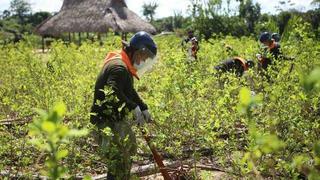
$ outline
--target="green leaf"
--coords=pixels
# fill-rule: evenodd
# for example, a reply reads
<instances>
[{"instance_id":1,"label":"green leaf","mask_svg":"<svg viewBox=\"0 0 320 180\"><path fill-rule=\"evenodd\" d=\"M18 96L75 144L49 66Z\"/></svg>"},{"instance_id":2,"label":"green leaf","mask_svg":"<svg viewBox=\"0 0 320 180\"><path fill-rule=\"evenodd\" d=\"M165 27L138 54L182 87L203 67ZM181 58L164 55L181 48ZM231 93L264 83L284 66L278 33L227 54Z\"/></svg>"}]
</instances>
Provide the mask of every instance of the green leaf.
<instances>
[{"instance_id":1,"label":"green leaf","mask_svg":"<svg viewBox=\"0 0 320 180\"><path fill-rule=\"evenodd\" d=\"M64 137L68 135L69 131L70 131L68 127L60 125L59 132L58 132L61 137Z\"/></svg>"},{"instance_id":2,"label":"green leaf","mask_svg":"<svg viewBox=\"0 0 320 180\"><path fill-rule=\"evenodd\" d=\"M39 114L41 118L46 119L48 117L48 113L45 111L41 109L36 108L32 109L38 114Z\"/></svg>"},{"instance_id":3,"label":"green leaf","mask_svg":"<svg viewBox=\"0 0 320 180\"><path fill-rule=\"evenodd\" d=\"M257 144L258 142L261 146L261 148L264 153L269 153L274 152L283 147L284 147L284 143L278 139L279 138L275 135L265 135L259 138Z\"/></svg>"},{"instance_id":4,"label":"green leaf","mask_svg":"<svg viewBox=\"0 0 320 180\"><path fill-rule=\"evenodd\" d=\"M292 165L294 168L298 168L298 169L302 167L302 165L308 161L310 159L304 155L297 155L299 156L295 156L293 159L293 161Z\"/></svg>"},{"instance_id":5,"label":"green leaf","mask_svg":"<svg viewBox=\"0 0 320 180\"><path fill-rule=\"evenodd\" d=\"M85 136L90 132L86 129L77 130L75 129L71 129L68 134L68 136L73 137L78 137Z\"/></svg>"},{"instance_id":6,"label":"green leaf","mask_svg":"<svg viewBox=\"0 0 320 180\"><path fill-rule=\"evenodd\" d=\"M43 122L41 126L42 130L46 131L48 133L53 133L56 129L56 125L52 122L48 121L44 121L46 122Z\"/></svg>"},{"instance_id":7,"label":"green leaf","mask_svg":"<svg viewBox=\"0 0 320 180\"><path fill-rule=\"evenodd\" d=\"M121 112L124 107L125 107L125 103L121 103L123 104L118 108L118 112Z\"/></svg>"},{"instance_id":8,"label":"green leaf","mask_svg":"<svg viewBox=\"0 0 320 180\"><path fill-rule=\"evenodd\" d=\"M54 111L57 112L58 116L61 117L65 114L66 110L66 107L64 103L61 102L57 103L54 107Z\"/></svg>"},{"instance_id":9,"label":"green leaf","mask_svg":"<svg viewBox=\"0 0 320 180\"><path fill-rule=\"evenodd\" d=\"M320 68L317 68L315 69L307 76L303 79L303 86L304 88L307 92L312 90L315 89L320 89Z\"/></svg>"},{"instance_id":10,"label":"green leaf","mask_svg":"<svg viewBox=\"0 0 320 180\"><path fill-rule=\"evenodd\" d=\"M56 155L57 160L59 160L67 156L68 154L68 150L59 150Z\"/></svg>"},{"instance_id":11,"label":"green leaf","mask_svg":"<svg viewBox=\"0 0 320 180\"><path fill-rule=\"evenodd\" d=\"M83 178L83 180L92 180L92 177L88 175L85 175Z\"/></svg>"},{"instance_id":12,"label":"green leaf","mask_svg":"<svg viewBox=\"0 0 320 180\"><path fill-rule=\"evenodd\" d=\"M320 142L316 142L318 143L315 143L314 148L314 153L316 157L320 158Z\"/></svg>"},{"instance_id":13,"label":"green leaf","mask_svg":"<svg viewBox=\"0 0 320 180\"><path fill-rule=\"evenodd\" d=\"M113 134L111 129L112 128L106 127L101 131L107 136L111 136Z\"/></svg>"},{"instance_id":14,"label":"green leaf","mask_svg":"<svg viewBox=\"0 0 320 180\"><path fill-rule=\"evenodd\" d=\"M318 69L314 69L310 74L308 78L309 83L310 82L319 83L320 81L320 68L316 68Z\"/></svg>"},{"instance_id":15,"label":"green leaf","mask_svg":"<svg viewBox=\"0 0 320 180\"><path fill-rule=\"evenodd\" d=\"M245 106L248 106L250 104L251 100L251 94L249 89L245 87L246 88L241 88L240 90L239 97L240 103Z\"/></svg>"}]
</instances>

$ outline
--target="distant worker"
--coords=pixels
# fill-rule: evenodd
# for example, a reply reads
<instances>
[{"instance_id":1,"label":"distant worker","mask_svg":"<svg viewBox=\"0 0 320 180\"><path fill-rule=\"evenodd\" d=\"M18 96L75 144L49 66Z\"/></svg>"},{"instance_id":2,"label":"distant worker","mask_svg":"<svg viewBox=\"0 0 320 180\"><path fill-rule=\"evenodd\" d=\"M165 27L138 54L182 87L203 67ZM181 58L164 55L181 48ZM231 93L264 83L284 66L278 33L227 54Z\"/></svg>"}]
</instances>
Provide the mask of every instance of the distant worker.
<instances>
[{"instance_id":1,"label":"distant worker","mask_svg":"<svg viewBox=\"0 0 320 180\"><path fill-rule=\"evenodd\" d=\"M269 66L270 65L274 63L274 60L278 60L282 55L280 48L280 44L274 40L269 32L265 32L261 34L259 40L265 47L263 54L264 55L258 54L257 53L257 57L259 61L259 69L266 70Z\"/></svg>"},{"instance_id":2,"label":"distant worker","mask_svg":"<svg viewBox=\"0 0 320 180\"><path fill-rule=\"evenodd\" d=\"M188 30L188 37L184 39L181 43L181 44L183 48L183 50L187 49L187 52L189 56L190 57L196 60L197 59L197 55L199 48L199 44L198 40L194 34L193 30Z\"/></svg>"},{"instance_id":3,"label":"distant worker","mask_svg":"<svg viewBox=\"0 0 320 180\"><path fill-rule=\"evenodd\" d=\"M104 65L99 75L95 84L94 101L91 110L90 122L96 125L99 131L97 134L97 140L100 146L103 156L107 161L108 171L107 180L118 179L125 180L130 179L130 172L132 163L131 156L136 153L136 141L134 133L131 128L132 124L131 122L134 122L141 126L146 122L151 122L151 117L147 105L143 102L134 88L133 82L133 77L138 78L136 66L138 67L151 61L155 60L157 52L157 47L150 35L145 32L137 32L131 39L129 43L123 41L123 47L122 51L109 52L105 59ZM111 129L112 135L106 135L103 130L108 127ZM134 117L135 121L132 121L129 113L131 111Z\"/></svg>"},{"instance_id":4,"label":"distant worker","mask_svg":"<svg viewBox=\"0 0 320 180\"><path fill-rule=\"evenodd\" d=\"M246 60L240 57L235 57L230 59L229 59L222 62L218 65L214 67L217 71L221 73L230 72L234 73L239 77L241 77L244 73L246 71L250 68L254 67L254 62L251 60Z\"/></svg>"}]
</instances>

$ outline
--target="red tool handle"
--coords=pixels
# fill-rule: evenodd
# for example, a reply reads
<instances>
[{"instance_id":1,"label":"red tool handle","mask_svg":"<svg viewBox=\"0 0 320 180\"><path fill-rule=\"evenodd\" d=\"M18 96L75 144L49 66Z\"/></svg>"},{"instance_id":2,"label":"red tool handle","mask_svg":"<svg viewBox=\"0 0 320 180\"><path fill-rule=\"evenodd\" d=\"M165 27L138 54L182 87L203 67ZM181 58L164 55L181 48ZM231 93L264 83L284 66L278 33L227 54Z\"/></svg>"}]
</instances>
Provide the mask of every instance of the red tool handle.
<instances>
[{"instance_id":1,"label":"red tool handle","mask_svg":"<svg viewBox=\"0 0 320 180\"><path fill-rule=\"evenodd\" d=\"M154 159L158 166L162 175L164 178L164 180L172 180L172 179L169 174L163 162L163 159L161 155L159 154L154 146L154 145L151 144L150 140L150 136L148 136L146 132L142 129L141 128L141 133L142 131L143 136L147 143L153 155Z\"/></svg>"}]
</instances>

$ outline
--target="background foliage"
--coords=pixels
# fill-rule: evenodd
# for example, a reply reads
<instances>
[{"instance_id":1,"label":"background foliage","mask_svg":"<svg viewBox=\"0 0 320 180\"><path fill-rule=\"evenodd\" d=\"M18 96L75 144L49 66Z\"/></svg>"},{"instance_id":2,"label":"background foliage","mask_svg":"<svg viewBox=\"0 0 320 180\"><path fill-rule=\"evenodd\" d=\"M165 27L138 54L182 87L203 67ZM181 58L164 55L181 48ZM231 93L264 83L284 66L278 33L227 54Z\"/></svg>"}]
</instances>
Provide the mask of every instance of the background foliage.
<instances>
[{"instance_id":1,"label":"background foliage","mask_svg":"<svg viewBox=\"0 0 320 180\"><path fill-rule=\"evenodd\" d=\"M313 180L319 177L320 155L319 139L320 135L319 60L319 9L311 10L305 13L294 11L282 11L277 15L260 14L259 5L248 1L241 1L241 7L238 14L227 13L221 9L221 1L209 1L205 5L194 0L189 17L184 17L178 12L172 17L152 20L159 31L167 30L176 32L181 35L187 28L193 28L199 36L206 40L200 42L199 60L190 62L180 47L181 39L173 35L155 37L159 50L159 61L152 71L136 82L136 88L149 106L155 121L146 128L155 135L154 142L158 148L167 153L171 159L180 160L188 158L199 160L202 154L195 150L209 149L211 153L210 157L218 166L231 171L238 176L257 178L265 177L278 178L295 178L308 177ZM22 5L22 11L16 9L21 1L15 0L10 10L3 12L0 22L0 40L2 44L0 48L0 119L34 119L33 125L44 123L46 128L39 129L33 128L33 137L42 142L52 141L40 136L54 126L64 129L85 129L92 130L89 120L89 115L95 79L100 70L106 53L121 47L120 37L109 33L102 45L98 42L85 41L79 46L52 39L51 49L46 53L39 53L39 37L29 35L37 24L51 14L44 12L31 14L27 4ZM27 124L21 125L0 125L0 171L5 171L12 175L22 173L26 178L47 169L46 162L60 153L53 154L51 150L63 153L51 165L63 164L67 171L59 172L58 176L72 177L78 175L105 173L105 164L97 154L98 149L90 133L66 143L59 143L52 149L44 149L31 142L32 136L28 133L30 129ZM231 74L217 75L212 67L223 60L235 55L255 60L255 55L261 48L256 39L257 34L266 30L282 34L281 48L287 56L295 57L295 61L282 61L277 63L278 71L268 70L273 81L269 82L253 69L240 79ZM60 113L59 120L53 120L35 113L34 108L39 108L52 113L58 109L51 106L57 102L64 102L66 106L66 113ZM141 139L139 145L139 154L135 159L135 163L143 159L142 155L151 153ZM233 51L227 51L227 47L232 47ZM63 141L68 138L62 136Z\"/></svg>"},{"instance_id":2,"label":"background foliage","mask_svg":"<svg viewBox=\"0 0 320 180\"><path fill-rule=\"evenodd\" d=\"M212 66L231 56L226 49L226 45L232 46L235 52L241 57L253 59L260 48L255 39L247 37L237 38L229 36L222 38L212 38L200 44L199 61L189 62L179 47L180 39L174 36L160 36L155 38L159 48L159 61L154 70L143 77L136 84L138 91L149 106L156 122L148 126L148 130L156 135L155 142L158 148L171 155L172 159L184 159L186 150L192 150L192 157L196 159L200 156L194 150L204 148L211 149L217 165L229 169L241 176L286 177L311 176L319 173L319 147L316 141L319 137L319 70L314 70L319 64L318 58L320 47L318 41L313 40L314 34L304 30L310 28L310 24L302 24L299 18L291 24L292 28L282 46L285 54L296 57L294 61L278 62L279 72L269 71L273 82L268 82L253 69L240 80L231 74L216 76ZM79 47L73 44L67 46L60 41L54 42L50 51L44 54L37 52L31 38L16 44L10 44L0 50L0 66L4 67L0 75L0 119L7 119L34 115L33 107L49 110L55 102L63 101L68 106L62 122L69 128L91 128L89 121L89 112L92 101L93 87L97 75L100 70L106 52L120 48L120 37L111 35L102 47L97 43L85 42ZM0 149L0 169L14 172L23 172L27 175L37 172L44 168L46 153L26 142L28 129L26 125L1 126ZM69 175L103 172L98 163L103 163L97 155L97 150L90 134L62 145L69 153L62 160L68 170ZM144 143L140 141L139 146L142 152L149 153ZM259 100L250 101L250 91L254 92ZM250 107L250 111L242 111L240 107ZM240 91L243 86L247 89ZM292 65L293 71L289 72ZM142 159L137 155L137 160Z\"/></svg>"}]
</instances>

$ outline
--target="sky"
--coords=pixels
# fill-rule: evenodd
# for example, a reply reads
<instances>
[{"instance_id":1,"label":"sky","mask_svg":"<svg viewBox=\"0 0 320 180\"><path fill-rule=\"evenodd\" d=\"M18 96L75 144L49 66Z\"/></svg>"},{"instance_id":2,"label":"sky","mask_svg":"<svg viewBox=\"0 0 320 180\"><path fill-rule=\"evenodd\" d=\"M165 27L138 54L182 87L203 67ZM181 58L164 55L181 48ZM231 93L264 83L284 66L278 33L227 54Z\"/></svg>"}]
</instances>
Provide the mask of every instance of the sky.
<instances>
[{"instance_id":1,"label":"sky","mask_svg":"<svg viewBox=\"0 0 320 180\"><path fill-rule=\"evenodd\" d=\"M156 10L155 18L160 18L174 15L174 12L180 12L184 15L189 15L188 8L190 4L190 0L126 0L128 7L133 11L142 17L142 7L143 3L153 2L157 2L159 6ZM27 0L32 6L33 12L41 11L58 12L62 4L63 0ZM275 6L279 5L279 0L252 0L261 4L262 13L269 13L274 14L276 13ZM311 5L312 0L283 0L281 1L290 2L286 4L294 3L292 7L302 11L305 11L313 8ZM9 9L11 0L0 0L0 14L4 10ZM289 9L289 5L280 7L283 9ZM231 5L234 9L237 5Z\"/></svg>"}]
</instances>

